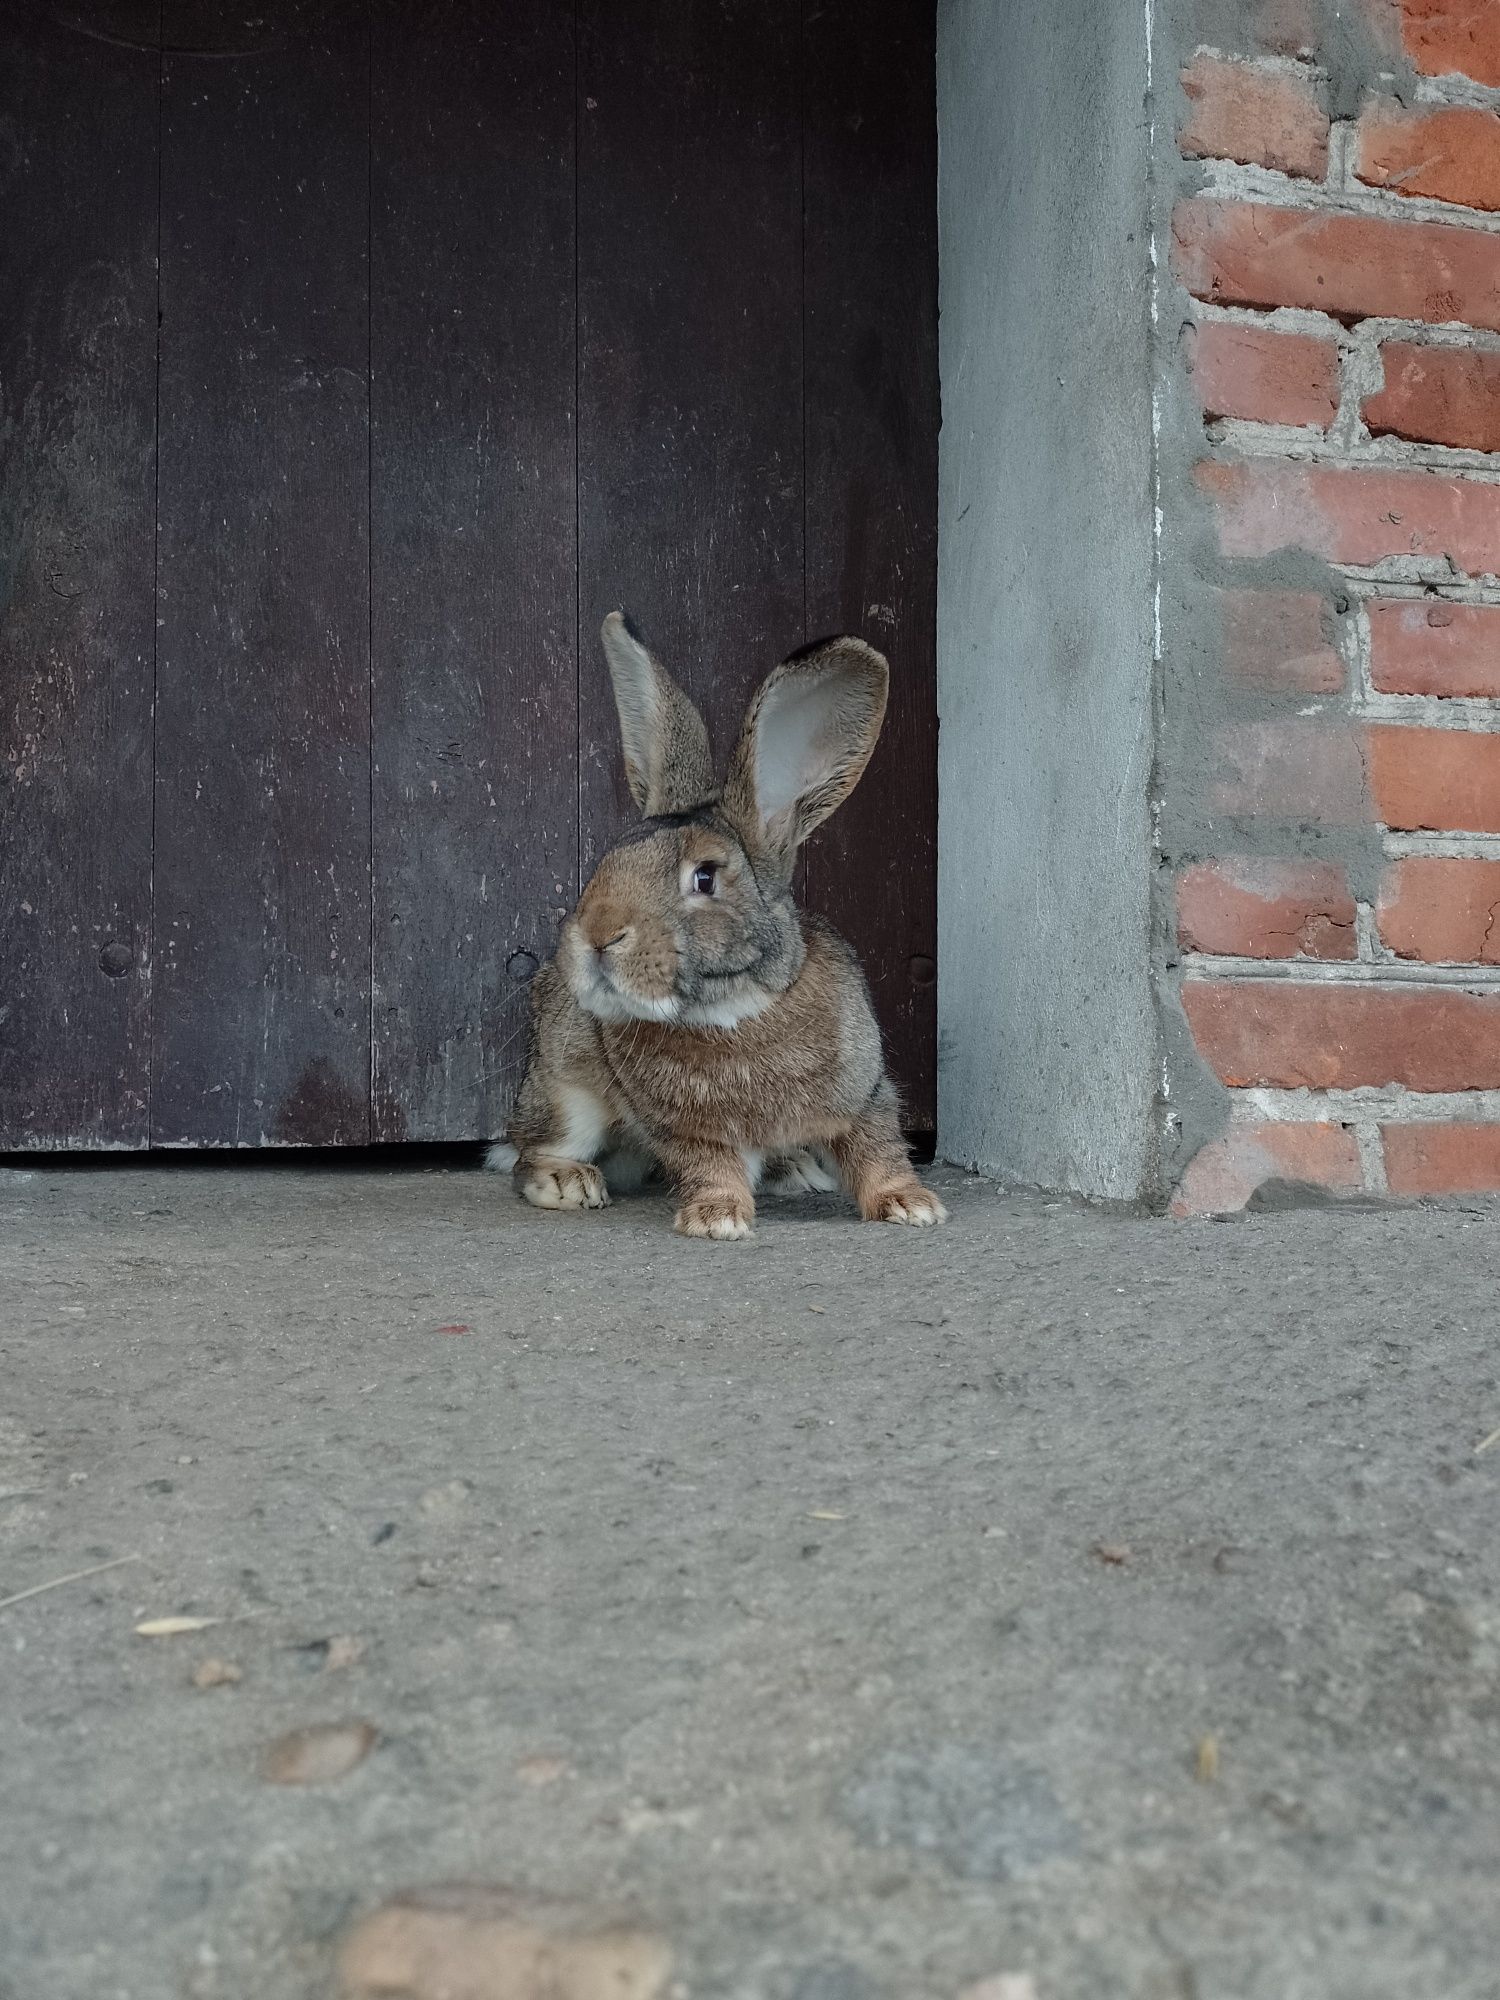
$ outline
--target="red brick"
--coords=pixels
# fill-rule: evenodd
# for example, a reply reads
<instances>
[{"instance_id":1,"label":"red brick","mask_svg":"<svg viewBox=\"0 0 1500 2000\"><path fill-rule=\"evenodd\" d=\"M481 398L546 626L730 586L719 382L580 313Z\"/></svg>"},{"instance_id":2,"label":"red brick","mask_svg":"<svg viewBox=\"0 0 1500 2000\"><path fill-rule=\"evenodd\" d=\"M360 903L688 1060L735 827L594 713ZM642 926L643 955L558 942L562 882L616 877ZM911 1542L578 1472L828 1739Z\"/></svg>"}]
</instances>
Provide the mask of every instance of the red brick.
<instances>
[{"instance_id":1,"label":"red brick","mask_svg":"<svg viewBox=\"0 0 1500 2000\"><path fill-rule=\"evenodd\" d=\"M1336 1189L1359 1189L1363 1178L1357 1143L1347 1128L1331 1123L1267 1123L1236 1125L1200 1150L1186 1169L1171 1211L1179 1217L1233 1213L1243 1208L1253 1193L1271 1179Z\"/></svg>"},{"instance_id":2,"label":"red brick","mask_svg":"<svg viewBox=\"0 0 1500 2000\"><path fill-rule=\"evenodd\" d=\"M1476 995L1449 988L1259 979L1185 982L1182 1001L1199 1050L1227 1085L1322 1089L1399 1085L1426 1092L1500 1088L1500 995Z\"/></svg>"},{"instance_id":3,"label":"red brick","mask_svg":"<svg viewBox=\"0 0 1500 2000\"><path fill-rule=\"evenodd\" d=\"M1403 859L1387 870L1377 908L1381 940L1400 957L1431 962L1500 965L1500 861L1423 856Z\"/></svg>"},{"instance_id":4,"label":"red brick","mask_svg":"<svg viewBox=\"0 0 1500 2000\"><path fill-rule=\"evenodd\" d=\"M1415 68L1429 75L1460 74L1486 85L1500 86L1500 10L1493 0L1399 0L1404 46Z\"/></svg>"},{"instance_id":5,"label":"red brick","mask_svg":"<svg viewBox=\"0 0 1500 2000\"><path fill-rule=\"evenodd\" d=\"M1424 196L1483 210L1500 209L1500 118L1487 109L1448 107L1410 111L1388 99L1368 103L1360 117L1358 179L1409 196Z\"/></svg>"},{"instance_id":6,"label":"red brick","mask_svg":"<svg viewBox=\"0 0 1500 2000\"><path fill-rule=\"evenodd\" d=\"M1197 467L1199 484L1215 503L1223 552L1238 556L1260 556L1298 546L1333 562L1366 565L1387 557L1412 555L1446 560L1457 570L1479 575L1500 574L1500 487L1430 470L1352 469L1262 460L1247 463L1209 462Z\"/></svg>"},{"instance_id":7,"label":"red brick","mask_svg":"<svg viewBox=\"0 0 1500 2000\"><path fill-rule=\"evenodd\" d=\"M1404 830L1500 832L1500 734L1396 726L1372 726L1368 732L1370 781L1378 816L1389 827Z\"/></svg>"},{"instance_id":8,"label":"red brick","mask_svg":"<svg viewBox=\"0 0 1500 2000\"><path fill-rule=\"evenodd\" d=\"M1210 809L1219 815L1309 823L1358 824L1371 818L1361 732L1345 722L1322 722L1298 718L1232 723L1221 727L1215 739L1217 758L1216 782L1210 794Z\"/></svg>"},{"instance_id":9,"label":"red brick","mask_svg":"<svg viewBox=\"0 0 1500 2000\"><path fill-rule=\"evenodd\" d=\"M1196 197L1181 202L1174 213L1174 265L1183 284L1196 296L1217 302L1266 309L1288 305L1316 309L1349 322L1379 314L1440 324L1457 321L1500 332L1500 236L1454 225L1338 214L1315 214L1298 209Z\"/></svg>"},{"instance_id":10,"label":"red brick","mask_svg":"<svg viewBox=\"0 0 1500 2000\"><path fill-rule=\"evenodd\" d=\"M1489 452L1500 451L1500 354L1393 342L1383 346L1384 388L1363 403L1363 419L1372 434L1384 434Z\"/></svg>"},{"instance_id":11,"label":"red brick","mask_svg":"<svg viewBox=\"0 0 1500 2000\"><path fill-rule=\"evenodd\" d=\"M1326 600L1315 592L1265 591L1245 588L1221 592L1226 671L1238 684L1262 690L1310 693L1337 693L1344 687L1344 666L1326 631L1329 608Z\"/></svg>"},{"instance_id":12,"label":"red brick","mask_svg":"<svg viewBox=\"0 0 1500 2000\"><path fill-rule=\"evenodd\" d=\"M1407 1195L1500 1191L1500 1124L1454 1123L1417 1125L1387 1125L1382 1127L1387 1181L1392 1193Z\"/></svg>"},{"instance_id":13,"label":"red brick","mask_svg":"<svg viewBox=\"0 0 1500 2000\"><path fill-rule=\"evenodd\" d=\"M1381 692L1489 699L1500 698L1500 607L1455 604L1433 599L1374 601L1369 606L1372 683Z\"/></svg>"},{"instance_id":14,"label":"red brick","mask_svg":"<svg viewBox=\"0 0 1500 2000\"><path fill-rule=\"evenodd\" d=\"M1276 169L1293 176L1321 180L1327 169L1329 120L1310 79L1287 71L1200 53L1182 73L1182 87L1193 108L1179 135L1179 149L1185 156L1218 158Z\"/></svg>"},{"instance_id":15,"label":"red brick","mask_svg":"<svg viewBox=\"0 0 1500 2000\"><path fill-rule=\"evenodd\" d=\"M1283 333L1257 326L1212 322L1190 330L1188 349L1193 380L1207 418L1235 417L1261 422L1327 428L1337 413L1340 389L1338 349L1333 341L1313 336Z\"/></svg>"},{"instance_id":16,"label":"red brick","mask_svg":"<svg viewBox=\"0 0 1500 2000\"><path fill-rule=\"evenodd\" d=\"M1356 957L1355 907L1343 869L1331 864L1247 857L1193 865L1181 874L1177 887L1179 937L1186 950L1256 958L1342 960Z\"/></svg>"}]
</instances>

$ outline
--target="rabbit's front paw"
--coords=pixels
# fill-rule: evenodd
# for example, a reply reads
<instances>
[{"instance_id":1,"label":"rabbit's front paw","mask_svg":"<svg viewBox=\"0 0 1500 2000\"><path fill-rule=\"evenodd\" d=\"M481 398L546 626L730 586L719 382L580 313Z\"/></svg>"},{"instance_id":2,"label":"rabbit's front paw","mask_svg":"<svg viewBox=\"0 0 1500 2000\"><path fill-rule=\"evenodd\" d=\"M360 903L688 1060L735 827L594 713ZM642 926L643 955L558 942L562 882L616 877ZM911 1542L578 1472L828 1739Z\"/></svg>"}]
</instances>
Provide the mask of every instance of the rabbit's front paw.
<instances>
[{"instance_id":1,"label":"rabbit's front paw","mask_svg":"<svg viewBox=\"0 0 1500 2000\"><path fill-rule=\"evenodd\" d=\"M591 1163L551 1161L534 1166L523 1181L522 1192L527 1201L537 1207L551 1210L598 1209L608 1205L610 1199L602 1173Z\"/></svg>"},{"instance_id":2,"label":"rabbit's front paw","mask_svg":"<svg viewBox=\"0 0 1500 2000\"><path fill-rule=\"evenodd\" d=\"M913 1226L929 1226L943 1223L947 1218L947 1211L936 1195L914 1179L883 1191L865 1209L865 1220Z\"/></svg>"},{"instance_id":3,"label":"rabbit's front paw","mask_svg":"<svg viewBox=\"0 0 1500 2000\"><path fill-rule=\"evenodd\" d=\"M751 1234L754 1216L753 1204L735 1194L704 1194L685 1201L677 1214L674 1227L685 1236L725 1241L742 1240Z\"/></svg>"}]
</instances>

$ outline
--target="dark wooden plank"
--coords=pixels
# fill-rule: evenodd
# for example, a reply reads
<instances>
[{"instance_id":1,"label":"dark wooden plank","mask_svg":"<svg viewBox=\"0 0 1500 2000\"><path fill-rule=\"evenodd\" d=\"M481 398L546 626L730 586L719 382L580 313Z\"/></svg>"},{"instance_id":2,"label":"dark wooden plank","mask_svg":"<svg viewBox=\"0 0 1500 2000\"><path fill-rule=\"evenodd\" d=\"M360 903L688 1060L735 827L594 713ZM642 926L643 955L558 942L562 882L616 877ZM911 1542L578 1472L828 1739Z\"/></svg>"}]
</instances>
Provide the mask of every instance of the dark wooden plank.
<instances>
[{"instance_id":1,"label":"dark wooden plank","mask_svg":"<svg viewBox=\"0 0 1500 2000\"><path fill-rule=\"evenodd\" d=\"M157 0L6 10L0 25L0 185L4 214L4 305L0 320L0 997L0 1148L144 1145L148 1127L155 393L155 275L158 82Z\"/></svg>"},{"instance_id":2,"label":"dark wooden plank","mask_svg":"<svg viewBox=\"0 0 1500 2000\"><path fill-rule=\"evenodd\" d=\"M862 955L912 1129L935 1126L936 992L936 499L938 438L935 21L931 0L821 0L806 18L806 337L808 622L811 636L841 630L857 631L888 654L893 672L883 743L854 796L808 848L807 899L836 923Z\"/></svg>"},{"instance_id":3,"label":"dark wooden plank","mask_svg":"<svg viewBox=\"0 0 1500 2000\"><path fill-rule=\"evenodd\" d=\"M156 904L158 943L152 1136L157 1143L242 1144L363 1142L369 1129L368 42L365 0L264 0L249 14L205 0L166 0L163 105Z\"/></svg>"},{"instance_id":4,"label":"dark wooden plank","mask_svg":"<svg viewBox=\"0 0 1500 2000\"><path fill-rule=\"evenodd\" d=\"M500 1132L526 1049L527 972L550 951L558 913L570 904L576 881L575 119L575 39L571 11L550 0L456 0L435 7L376 0L373 72L372 361L372 512L374 783L374 1137L456 1141Z\"/></svg>"},{"instance_id":5,"label":"dark wooden plank","mask_svg":"<svg viewBox=\"0 0 1500 2000\"><path fill-rule=\"evenodd\" d=\"M579 209L580 776L583 868L630 815L598 625L611 606L625 606L703 709L721 758L751 685L803 638L800 166L798 0L583 0L580 10Z\"/></svg>"}]
</instances>

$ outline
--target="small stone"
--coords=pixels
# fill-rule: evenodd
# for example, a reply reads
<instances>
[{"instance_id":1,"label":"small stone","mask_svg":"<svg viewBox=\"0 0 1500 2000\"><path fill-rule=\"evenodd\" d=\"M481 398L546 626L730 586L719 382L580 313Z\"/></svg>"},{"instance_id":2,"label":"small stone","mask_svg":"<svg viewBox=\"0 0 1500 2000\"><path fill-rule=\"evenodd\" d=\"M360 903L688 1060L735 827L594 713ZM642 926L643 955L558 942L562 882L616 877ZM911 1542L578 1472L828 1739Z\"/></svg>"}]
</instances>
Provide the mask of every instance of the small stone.
<instances>
[{"instance_id":1,"label":"small stone","mask_svg":"<svg viewBox=\"0 0 1500 2000\"><path fill-rule=\"evenodd\" d=\"M193 1685L200 1690L239 1683L242 1678L241 1669L232 1663L221 1659L210 1657L199 1663L192 1676Z\"/></svg>"},{"instance_id":2,"label":"small stone","mask_svg":"<svg viewBox=\"0 0 1500 2000\"><path fill-rule=\"evenodd\" d=\"M364 1639L351 1635L336 1635L327 1641L323 1670L329 1672L343 1670L353 1666L362 1658L366 1648Z\"/></svg>"},{"instance_id":3,"label":"small stone","mask_svg":"<svg viewBox=\"0 0 1500 2000\"><path fill-rule=\"evenodd\" d=\"M1124 1566L1130 1564L1132 1551L1128 1544L1100 1542L1094 1545L1093 1552L1100 1561L1106 1564L1116 1566Z\"/></svg>"},{"instance_id":4,"label":"small stone","mask_svg":"<svg viewBox=\"0 0 1500 2000\"><path fill-rule=\"evenodd\" d=\"M421 1513L427 1518L437 1520L455 1520L467 1512L473 1493L472 1482L458 1477L442 1486L429 1489L421 1495L418 1503Z\"/></svg>"},{"instance_id":5,"label":"small stone","mask_svg":"<svg viewBox=\"0 0 1500 2000\"><path fill-rule=\"evenodd\" d=\"M380 2000L399 1994L402 2000L663 2000L673 1958L664 1940L629 1925L590 1928L574 1919L538 1919L523 1913L513 1895L502 1889L463 1884L397 1898L359 1923L347 1938L338 1958L340 2000Z\"/></svg>"},{"instance_id":6,"label":"small stone","mask_svg":"<svg viewBox=\"0 0 1500 2000\"><path fill-rule=\"evenodd\" d=\"M554 1784L568 1774L569 1766L565 1760L557 1756L533 1755L522 1760L517 1767L517 1776L524 1784L539 1788Z\"/></svg>"},{"instance_id":7,"label":"small stone","mask_svg":"<svg viewBox=\"0 0 1500 2000\"><path fill-rule=\"evenodd\" d=\"M286 1785L330 1783L346 1775L362 1762L378 1739L379 1732L366 1721L314 1725L286 1733L271 1745L263 1763L263 1775L268 1782Z\"/></svg>"}]
</instances>

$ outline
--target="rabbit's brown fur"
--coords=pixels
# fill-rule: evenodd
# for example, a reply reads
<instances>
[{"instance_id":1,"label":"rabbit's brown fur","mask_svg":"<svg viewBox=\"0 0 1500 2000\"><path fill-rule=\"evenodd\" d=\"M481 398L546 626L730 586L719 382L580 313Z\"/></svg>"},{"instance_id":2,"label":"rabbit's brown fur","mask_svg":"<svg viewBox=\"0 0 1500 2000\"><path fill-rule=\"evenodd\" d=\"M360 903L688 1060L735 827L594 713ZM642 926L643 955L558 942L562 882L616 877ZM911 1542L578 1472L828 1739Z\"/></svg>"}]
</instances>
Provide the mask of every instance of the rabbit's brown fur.
<instances>
[{"instance_id":1,"label":"rabbit's brown fur","mask_svg":"<svg viewBox=\"0 0 1500 2000\"><path fill-rule=\"evenodd\" d=\"M603 857L549 962L534 979L534 1042L510 1127L518 1189L542 1208L598 1208L609 1199L597 1159L624 1151L659 1163L679 1186L678 1230L727 1240L748 1234L754 1215L753 1187L763 1164L824 1148L867 1219L921 1224L944 1220L943 1207L912 1173L864 979L852 952L823 921L798 914L789 891L796 848L854 787L876 742L889 673L882 657L856 639L836 639L775 669L752 702L722 795L715 783L702 719L615 613L603 631L619 708L628 778L646 819Z\"/></svg>"}]
</instances>

